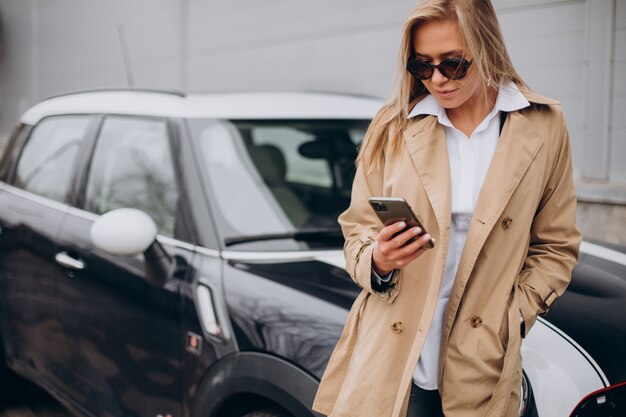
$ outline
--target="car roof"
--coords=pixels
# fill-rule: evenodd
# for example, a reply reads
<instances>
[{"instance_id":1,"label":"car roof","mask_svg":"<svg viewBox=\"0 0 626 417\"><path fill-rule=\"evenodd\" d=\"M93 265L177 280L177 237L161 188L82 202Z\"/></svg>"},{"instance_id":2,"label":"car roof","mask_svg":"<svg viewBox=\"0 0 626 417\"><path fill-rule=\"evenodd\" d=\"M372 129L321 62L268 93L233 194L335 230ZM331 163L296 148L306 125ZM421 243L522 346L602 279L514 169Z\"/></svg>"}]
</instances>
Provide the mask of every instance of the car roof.
<instances>
[{"instance_id":1,"label":"car roof","mask_svg":"<svg viewBox=\"0 0 626 417\"><path fill-rule=\"evenodd\" d=\"M183 118L267 119L371 119L384 102L380 99L355 95L311 92L252 92L188 94L158 91L126 90L104 90L65 94L44 100L24 112L21 118L22 123L33 125L43 118L56 115L79 114L112 114Z\"/></svg>"}]
</instances>

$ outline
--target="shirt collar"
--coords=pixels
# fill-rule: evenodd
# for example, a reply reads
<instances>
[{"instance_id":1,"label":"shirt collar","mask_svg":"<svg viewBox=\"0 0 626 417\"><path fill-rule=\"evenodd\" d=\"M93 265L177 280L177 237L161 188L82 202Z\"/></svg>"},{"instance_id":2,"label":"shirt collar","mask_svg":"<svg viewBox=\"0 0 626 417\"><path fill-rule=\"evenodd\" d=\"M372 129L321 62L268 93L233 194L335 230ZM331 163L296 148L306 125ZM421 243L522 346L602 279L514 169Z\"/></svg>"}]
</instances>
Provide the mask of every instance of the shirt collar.
<instances>
[{"instance_id":1,"label":"shirt collar","mask_svg":"<svg viewBox=\"0 0 626 417\"><path fill-rule=\"evenodd\" d=\"M530 104L512 80L504 80L499 87L497 99L493 109L490 113L487 118L493 117L499 111L503 111L510 112L519 110L530 106ZM440 106L434 97L430 93L426 97L416 104L408 116L408 118L424 114L437 116L440 123L451 127L452 125L447 116L444 108Z\"/></svg>"}]
</instances>

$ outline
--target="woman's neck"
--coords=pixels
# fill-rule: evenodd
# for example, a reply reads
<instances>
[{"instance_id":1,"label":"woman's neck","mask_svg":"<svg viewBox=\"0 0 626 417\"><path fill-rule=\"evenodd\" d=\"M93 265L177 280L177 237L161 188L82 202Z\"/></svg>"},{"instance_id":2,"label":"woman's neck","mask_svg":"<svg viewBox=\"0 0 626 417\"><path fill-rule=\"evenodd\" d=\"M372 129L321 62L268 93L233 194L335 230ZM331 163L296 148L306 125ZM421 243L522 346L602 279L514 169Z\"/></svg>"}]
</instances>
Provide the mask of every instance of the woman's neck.
<instances>
[{"instance_id":1,"label":"woman's neck","mask_svg":"<svg viewBox=\"0 0 626 417\"><path fill-rule=\"evenodd\" d=\"M493 108L495 104L497 96L497 90L489 88L486 94L482 88L460 106L452 109L446 109L446 113L454 127L465 134L469 139L476 128L489 113Z\"/></svg>"}]
</instances>

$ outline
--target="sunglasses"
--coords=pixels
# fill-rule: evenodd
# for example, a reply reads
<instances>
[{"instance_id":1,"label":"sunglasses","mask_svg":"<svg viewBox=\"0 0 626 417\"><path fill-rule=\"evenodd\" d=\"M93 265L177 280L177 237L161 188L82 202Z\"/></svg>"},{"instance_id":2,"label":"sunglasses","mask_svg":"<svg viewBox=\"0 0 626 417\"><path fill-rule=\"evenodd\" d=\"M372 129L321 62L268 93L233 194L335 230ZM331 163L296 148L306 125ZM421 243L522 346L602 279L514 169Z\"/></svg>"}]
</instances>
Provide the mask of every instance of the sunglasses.
<instances>
[{"instance_id":1,"label":"sunglasses","mask_svg":"<svg viewBox=\"0 0 626 417\"><path fill-rule=\"evenodd\" d=\"M407 64L407 70L416 78L420 80L425 80L432 77L435 69L438 69L441 74L446 78L454 80L459 80L466 76L468 68L469 68L472 62L468 61L463 58L449 58L442 61L437 65L434 65L422 60L415 58L410 58Z\"/></svg>"}]
</instances>

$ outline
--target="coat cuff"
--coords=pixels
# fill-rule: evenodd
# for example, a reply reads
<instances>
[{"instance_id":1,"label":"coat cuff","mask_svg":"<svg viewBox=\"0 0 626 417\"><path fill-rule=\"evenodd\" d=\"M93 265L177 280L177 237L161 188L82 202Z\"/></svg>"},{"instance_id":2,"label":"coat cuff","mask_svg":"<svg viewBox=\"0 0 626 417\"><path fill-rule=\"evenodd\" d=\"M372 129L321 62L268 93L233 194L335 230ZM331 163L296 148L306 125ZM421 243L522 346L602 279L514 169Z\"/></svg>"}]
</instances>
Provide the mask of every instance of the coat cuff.
<instances>
[{"instance_id":1,"label":"coat cuff","mask_svg":"<svg viewBox=\"0 0 626 417\"><path fill-rule=\"evenodd\" d=\"M545 315L558 297L558 294L544 282L540 275L536 274L533 270L528 269L521 272L519 280L520 298L519 297L520 311L524 320L522 324L522 338L526 336L536 321L538 315Z\"/></svg>"},{"instance_id":2,"label":"coat cuff","mask_svg":"<svg viewBox=\"0 0 626 417\"><path fill-rule=\"evenodd\" d=\"M385 283L381 286L376 285L372 286L372 256L376 243L373 237L369 236L362 240L362 245L355 257L355 265L352 273L353 277L361 287L369 292L382 298L388 303L392 303L399 292L400 284L399 273L392 273L389 282Z\"/></svg>"},{"instance_id":3,"label":"coat cuff","mask_svg":"<svg viewBox=\"0 0 626 417\"><path fill-rule=\"evenodd\" d=\"M392 277L396 270L396 269L393 270L387 274L381 276L376 272L374 267L372 267L372 279L379 285L381 285L390 281Z\"/></svg>"},{"instance_id":4,"label":"coat cuff","mask_svg":"<svg viewBox=\"0 0 626 417\"><path fill-rule=\"evenodd\" d=\"M371 270L371 284L373 291L380 292L384 292L388 287L393 277L397 270L395 269L389 273L381 277L376 272L373 267Z\"/></svg>"}]
</instances>

